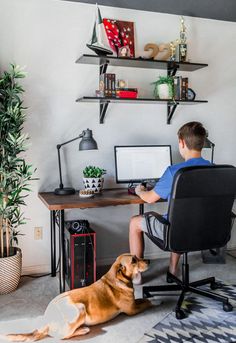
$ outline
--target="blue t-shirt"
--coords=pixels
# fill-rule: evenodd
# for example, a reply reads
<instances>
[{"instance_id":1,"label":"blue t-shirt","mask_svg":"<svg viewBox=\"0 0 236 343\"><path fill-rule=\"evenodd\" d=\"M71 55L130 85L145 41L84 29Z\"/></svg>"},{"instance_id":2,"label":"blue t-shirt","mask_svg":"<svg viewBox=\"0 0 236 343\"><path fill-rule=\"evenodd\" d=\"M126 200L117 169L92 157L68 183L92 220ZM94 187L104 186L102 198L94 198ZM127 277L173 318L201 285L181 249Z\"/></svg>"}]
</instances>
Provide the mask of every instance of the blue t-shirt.
<instances>
[{"instance_id":1,"label":"blue t-shirt","mask_svg":"<svg viewBox=\"0 0 236 343\"><path fill-rule=\"evenodd\" d=\"M211 162L200 157L201 158L192 158L184 162L170 166L166 169L164 173L160 179L156 184L153 190L163 199L167 199L169 200L172 187L172 184L175 173L180 169L185 167L194 166L198 166L211 165ZM168 216L164 215L165 219Z\"/></svg>"}]
</instances>

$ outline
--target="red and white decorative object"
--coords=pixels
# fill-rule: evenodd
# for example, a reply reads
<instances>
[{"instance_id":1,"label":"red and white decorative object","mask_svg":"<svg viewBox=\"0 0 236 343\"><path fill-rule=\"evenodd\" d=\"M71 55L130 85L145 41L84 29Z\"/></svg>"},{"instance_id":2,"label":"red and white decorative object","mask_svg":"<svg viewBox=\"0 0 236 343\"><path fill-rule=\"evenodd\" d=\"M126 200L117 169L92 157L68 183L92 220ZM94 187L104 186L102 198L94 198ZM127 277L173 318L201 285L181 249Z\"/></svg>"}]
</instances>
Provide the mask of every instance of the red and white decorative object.
<instances>
[{"instance_id":1,"label":"red and white decorative object","mask_svg":"<svg viewBox=\"0 0 236 343\"><path fill-rule=\"evenodd\" d=\"M135 52L134 31L134 24L133 22L123 21L112 19L104 18L103 21L105 29L108 39L110 46L112 49L117 55L118 57L120 47L124 47L127 46L129 50L129 57L135 57Z\"/></svg>"}]
</instances>

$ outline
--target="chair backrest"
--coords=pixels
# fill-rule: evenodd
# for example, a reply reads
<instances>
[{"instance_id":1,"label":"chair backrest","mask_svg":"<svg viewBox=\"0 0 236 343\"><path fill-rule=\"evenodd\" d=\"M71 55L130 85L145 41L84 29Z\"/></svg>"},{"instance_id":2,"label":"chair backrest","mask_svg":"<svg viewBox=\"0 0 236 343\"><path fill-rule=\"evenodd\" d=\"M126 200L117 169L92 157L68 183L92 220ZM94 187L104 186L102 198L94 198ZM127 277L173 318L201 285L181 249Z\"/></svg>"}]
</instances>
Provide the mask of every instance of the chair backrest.
<instances>
[{"instance_id":1,"label":"chair backrest","mask_svg":"<svg viewBox=\"0 0 236 343\"><path fill-rule=\"evenodd\" d=\"M170 224L167 237L167 245L169 250L179 252L198 251L208 249L223 247L227 243L230 238L231 226L231 213L234 200L236 193L236 168L228 165L219 165L215 166L198 166L182 168L176 174L173 181L171 196L169 204L168 217Z\"/></svg>"}]
</instances>

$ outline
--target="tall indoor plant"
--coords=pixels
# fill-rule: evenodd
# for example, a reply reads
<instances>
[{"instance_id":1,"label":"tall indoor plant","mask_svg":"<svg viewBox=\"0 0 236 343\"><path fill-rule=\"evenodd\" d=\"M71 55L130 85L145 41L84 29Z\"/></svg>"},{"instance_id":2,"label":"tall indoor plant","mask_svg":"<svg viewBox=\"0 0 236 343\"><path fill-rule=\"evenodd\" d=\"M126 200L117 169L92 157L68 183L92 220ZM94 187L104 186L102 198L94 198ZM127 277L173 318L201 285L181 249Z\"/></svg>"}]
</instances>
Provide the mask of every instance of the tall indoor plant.
<instances>
[{"instance_id":1,"label":"tall indoor plant","mask_svg":"<svg viewBox=\"0 0 236 343\"><path fill-rule=\"evenodd\" d=\"M21 252L19 248L14 247L14 243L18 243L17 237L20 233L19 226L25 223L24 216L22 212L21 206L26 205L24 200L30 191L29 186L29 182L32 178L33 171L31 166L25 160L23 154L27 148L28 135L23 132L23 127L26 117L22 99L21 98L24 91L18 80L26 76L17 65L11 65L9 71L5 71L0 77L0 173L0 294L8 293L17 288L19 282L21 271Z\"/></svg>"}]
</instances>

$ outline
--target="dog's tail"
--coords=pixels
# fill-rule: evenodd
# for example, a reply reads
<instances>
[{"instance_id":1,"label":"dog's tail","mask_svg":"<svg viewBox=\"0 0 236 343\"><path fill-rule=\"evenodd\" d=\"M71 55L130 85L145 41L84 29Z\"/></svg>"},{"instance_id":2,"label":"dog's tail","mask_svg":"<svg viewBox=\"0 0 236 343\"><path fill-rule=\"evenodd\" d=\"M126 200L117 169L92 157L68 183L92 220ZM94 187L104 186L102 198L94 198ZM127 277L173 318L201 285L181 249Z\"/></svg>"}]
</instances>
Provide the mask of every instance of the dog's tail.
<instances>
[{"instance_id":1,"label":"dog's tail","mask_svg":"<svg viewBox=\"0 0 236 343\"><path fill-rule=\"evenodd\" d=\"M9 334L4 337L6 340L14 342L25 342L34 341L38 341L48 336L49 327L47 326L42 329L37 329L30 333L20 334Z\"/></svg>"}]
</instances>

